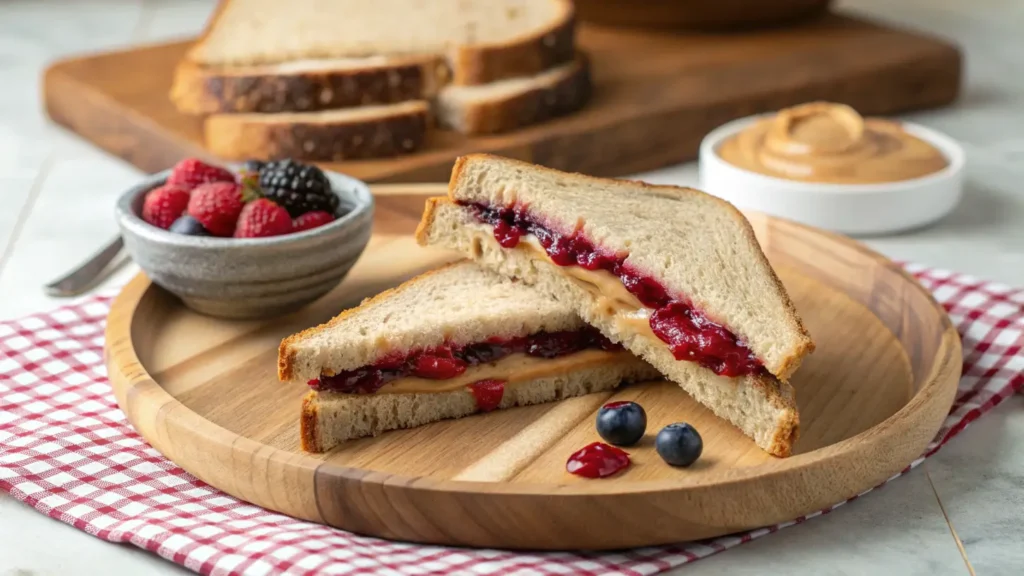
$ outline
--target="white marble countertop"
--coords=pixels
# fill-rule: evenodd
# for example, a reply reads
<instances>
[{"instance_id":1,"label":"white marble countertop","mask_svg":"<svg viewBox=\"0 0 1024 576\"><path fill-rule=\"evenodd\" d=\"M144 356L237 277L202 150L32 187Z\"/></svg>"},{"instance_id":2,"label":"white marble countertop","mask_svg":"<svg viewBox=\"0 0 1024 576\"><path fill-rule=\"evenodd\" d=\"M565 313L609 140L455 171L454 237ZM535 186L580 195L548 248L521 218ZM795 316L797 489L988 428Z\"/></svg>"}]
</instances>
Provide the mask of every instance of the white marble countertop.
<instances>
[{"instance_id":1,"label":"white marble countertop","mask_svg":"<svg viewBox=\"0 0 1024 576\"><path fill-rule=\"evenodd\" d=\"M0 3L0 211L0 318L14 317L59 303L43 295L39 286L83 259L116 232L111 210L114 198L141 175L136 169L47 122L40 103L39 76L47 63L62 56L196 34L212 8L213 0L5 0ZM688 575L785 573L790 574L1024 574L1024 441L1024 396L1018 395L975 424L925 464L882 489L828 514L678 570ZM966 81L960 102L949 108L910 115L910 119L940 129L962 141L968 153L968 184L964 201L951 216L931 228L903 235L872 239L867 243L892 257L947 268L1014 285L1024 285L1024 2L1013 0L852 0L840 2L840 8L956 40L966 51ZM39 574L185 574L185 570L139 549L104 543L0 494L0 576ZM642 176L654 181L691 184L696 180L694 165L682 165ZM119 284L135 272L130 266L106 283Z\"/></svg>"}]
</instances>

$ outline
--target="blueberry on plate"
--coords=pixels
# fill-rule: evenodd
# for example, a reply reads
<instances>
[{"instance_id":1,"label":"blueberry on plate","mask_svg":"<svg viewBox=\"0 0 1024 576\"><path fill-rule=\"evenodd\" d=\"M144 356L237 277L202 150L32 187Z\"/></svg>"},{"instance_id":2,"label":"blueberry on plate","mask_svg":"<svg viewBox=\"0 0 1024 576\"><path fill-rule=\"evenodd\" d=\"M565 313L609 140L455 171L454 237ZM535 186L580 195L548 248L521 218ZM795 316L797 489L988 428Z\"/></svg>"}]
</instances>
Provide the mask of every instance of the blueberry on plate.
<instances>
[{"instance_id":1,"label":"blueberry on plate","mask_svg":"<svg viewBox=\"0 0 1024 576\"><path fill-rule=\"evenodd\" d=\"M686 423L674 423L665 427L657 434L655 444L656 450L663 460L670 465L685 467L690 465L700 457L703 447L702 438L695 428Z\"/></svg>"},{"instance_id":2,"label":"blueberry on plate","mask_svg":"<svg viewBox=\"0 0 1024 576\"><path fill-rule=\"evenodd\" d=\"M611 444L619 446L631 446L642 438L646 430L647 420L645 411L639 404L629 401L621 401L607 404L601 407L597 415L596 424L597 431L603 439Z\"/></svg>"},{"instance_id":3,"label":"blueberry on plate","mask_svg":"<svg viewBox=\"0 0 1024 576\"><path fill-rule=\"evenodd\" d=\"M197 236L209 236L210 234L203 226L200 222L191 216L187 215L183 215L174 221L169 228L170 232L186 235Z\"/></svg>"}]
</instances>

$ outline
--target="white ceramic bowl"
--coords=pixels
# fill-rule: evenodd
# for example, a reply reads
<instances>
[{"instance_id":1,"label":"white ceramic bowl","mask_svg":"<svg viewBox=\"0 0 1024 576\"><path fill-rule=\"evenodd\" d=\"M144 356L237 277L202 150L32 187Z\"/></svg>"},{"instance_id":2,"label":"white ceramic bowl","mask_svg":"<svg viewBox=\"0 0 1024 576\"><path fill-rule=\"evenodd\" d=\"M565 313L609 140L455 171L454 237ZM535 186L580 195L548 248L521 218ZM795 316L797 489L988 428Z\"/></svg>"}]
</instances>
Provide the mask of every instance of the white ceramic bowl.
<instances>
[{"instance_id":1,"label":"white ceramic bowl","mask_svg":"<svg viewBox=\"0 0 1024 576\"><path fill-rule=\"evenodd\" d=\"M963 149L957 141L936 131L915 124L903 123L904 130L934 145L950 162L946 168L923 177L891 183L863 184L834 184L801 182L759 174L735 166L723 160L716 152L724 140L746 128L764 116L751 116L728 123L710 132L702 141L699 153L700 189L729 201L739 208L754 210L821 228L851 235L870 235L896 232L920 227L938 220L953 210L962 196L965 159Z\"/></svg>"}]
</instances>

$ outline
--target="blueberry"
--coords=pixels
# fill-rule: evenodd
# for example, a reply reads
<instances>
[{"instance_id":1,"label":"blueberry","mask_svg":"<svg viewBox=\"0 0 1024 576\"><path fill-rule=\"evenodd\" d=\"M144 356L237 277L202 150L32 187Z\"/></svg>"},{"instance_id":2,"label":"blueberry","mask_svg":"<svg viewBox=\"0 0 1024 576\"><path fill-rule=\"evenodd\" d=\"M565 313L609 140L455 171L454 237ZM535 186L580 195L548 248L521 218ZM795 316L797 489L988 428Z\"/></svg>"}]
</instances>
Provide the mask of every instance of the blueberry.
<instances>
[{"instance_id":1,"label":"blueberry","mask_svg":"<svg viewBox=\"0 0 1024 576\"><path fill-rule=\"evenodd\" d=\"M244 162L242 166L242 171L247 172L252 172L257 173L264 167L265 163L261 161L251 159Z\"/></svg>"},{"instance_id":2,"label":"blueberry","mask_svg":"<svg viewBox=\"0 0 1024 576\"><path fill-rule=\"evenodd\" d=\"M169 231L180 234L195 236L210 236L209 232L204 228L200 222L191 216L187 215L183 215L174 221L169 228Z\"/></svg>"},{"instance_id":3,"label":"blueberry","mask_svg":"<svg viewBox=\"0 0 1024 576\"><path fill-rule=\"evenodd\" d=\"M621 446L631 446L640 440L644 435L647 423L646 413L639 404L629 401L608 403L602 407L597 414L596 427L599 434L602 438L611 444Z\"/></svg>"},{"instance_id":4,"label":"blueberry","mask_svg":"<svg viewBox=\"0 0 1024 576\"><path fill-rule=\"evenodd\" d=\"M700 457L703 447L702 438L695 428L686 423L674 423L665 427L657 434L655 444L656 450L663 460L670 465L686 467L690 465Z\"/></svg>"}]
</instances>

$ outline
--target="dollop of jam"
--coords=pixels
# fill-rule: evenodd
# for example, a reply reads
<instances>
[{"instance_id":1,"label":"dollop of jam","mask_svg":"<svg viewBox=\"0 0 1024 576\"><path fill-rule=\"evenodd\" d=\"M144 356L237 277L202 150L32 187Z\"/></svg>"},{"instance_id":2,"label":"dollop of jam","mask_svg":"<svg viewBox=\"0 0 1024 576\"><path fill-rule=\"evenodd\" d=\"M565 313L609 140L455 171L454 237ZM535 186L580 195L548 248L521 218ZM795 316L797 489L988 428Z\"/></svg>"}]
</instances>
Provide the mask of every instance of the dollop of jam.
<instances>
[{"instance_id":1,"label":"dollop of jam","mask_svg":"<svg viewBox=\"0 0 1024 576\"><path fill-rule=\"evenodd\" d=\"M309 381L308 385L315 390L360 394L373 394L390 381L409 376L435 380L445 380L461 375L468 367L494 362L513 354L520 353L543 358L555 358L588 349L597 349L609 351L621 350L621 346L610 341L595 328L588 327L575 331L542 332L519 338L492 338L480 343L456 346L446 344L428 349L412 351L406 354L396 353L381 358L374 364Z\"/></svg>"},{"instance_id":2,"label":"dollop of jam","mask_svg":"<svg viewBox=\"0 0 1024 576\"><path fill-rule=\"evenodd\" d=\"M487 379L475 382L468 387L475 400L478 409L484 412L488 412L498 408L502 400L505 388L505 381L496 379Z\"/></svg>"},{"instance_id":3,"label":"dollop of jam","mask_svg":"<svg viewBox=\"0 0 1024 576\"><path fill-rule=\"evenodd\" d=\"M618 277L625 288L645 306L653 309L650 319L650 326L655 335L667 344L676 359L696 362L720 375L732 377L765 372L763 364L735 334L720 324L714 322L684 299L671 297L666 289L657 280L634 269L625 262L627 256L609 253L600 249L578 232L566 235L546 227L534 218L522 207L495 207L478 203L465 204L478 220L493 226L495 239L505 248L515 248L523 236L531 234L535 236L551 260L559 266L578 266L591 271L604 270Z\"/></svg>"},{"instance_id":4,"label":"dollop of jam","mask_svg":"<svg viewBox=\"0 0 1024 576\"><path fill-rule=\"evenodd\" d=\"M629 454L623 450L601 442L594 442L577 451L570 456L566 464L566 470L573 474L590 478L601 478L609 476L629 466L630 462Z\"/></svg>"}]
</instances>

